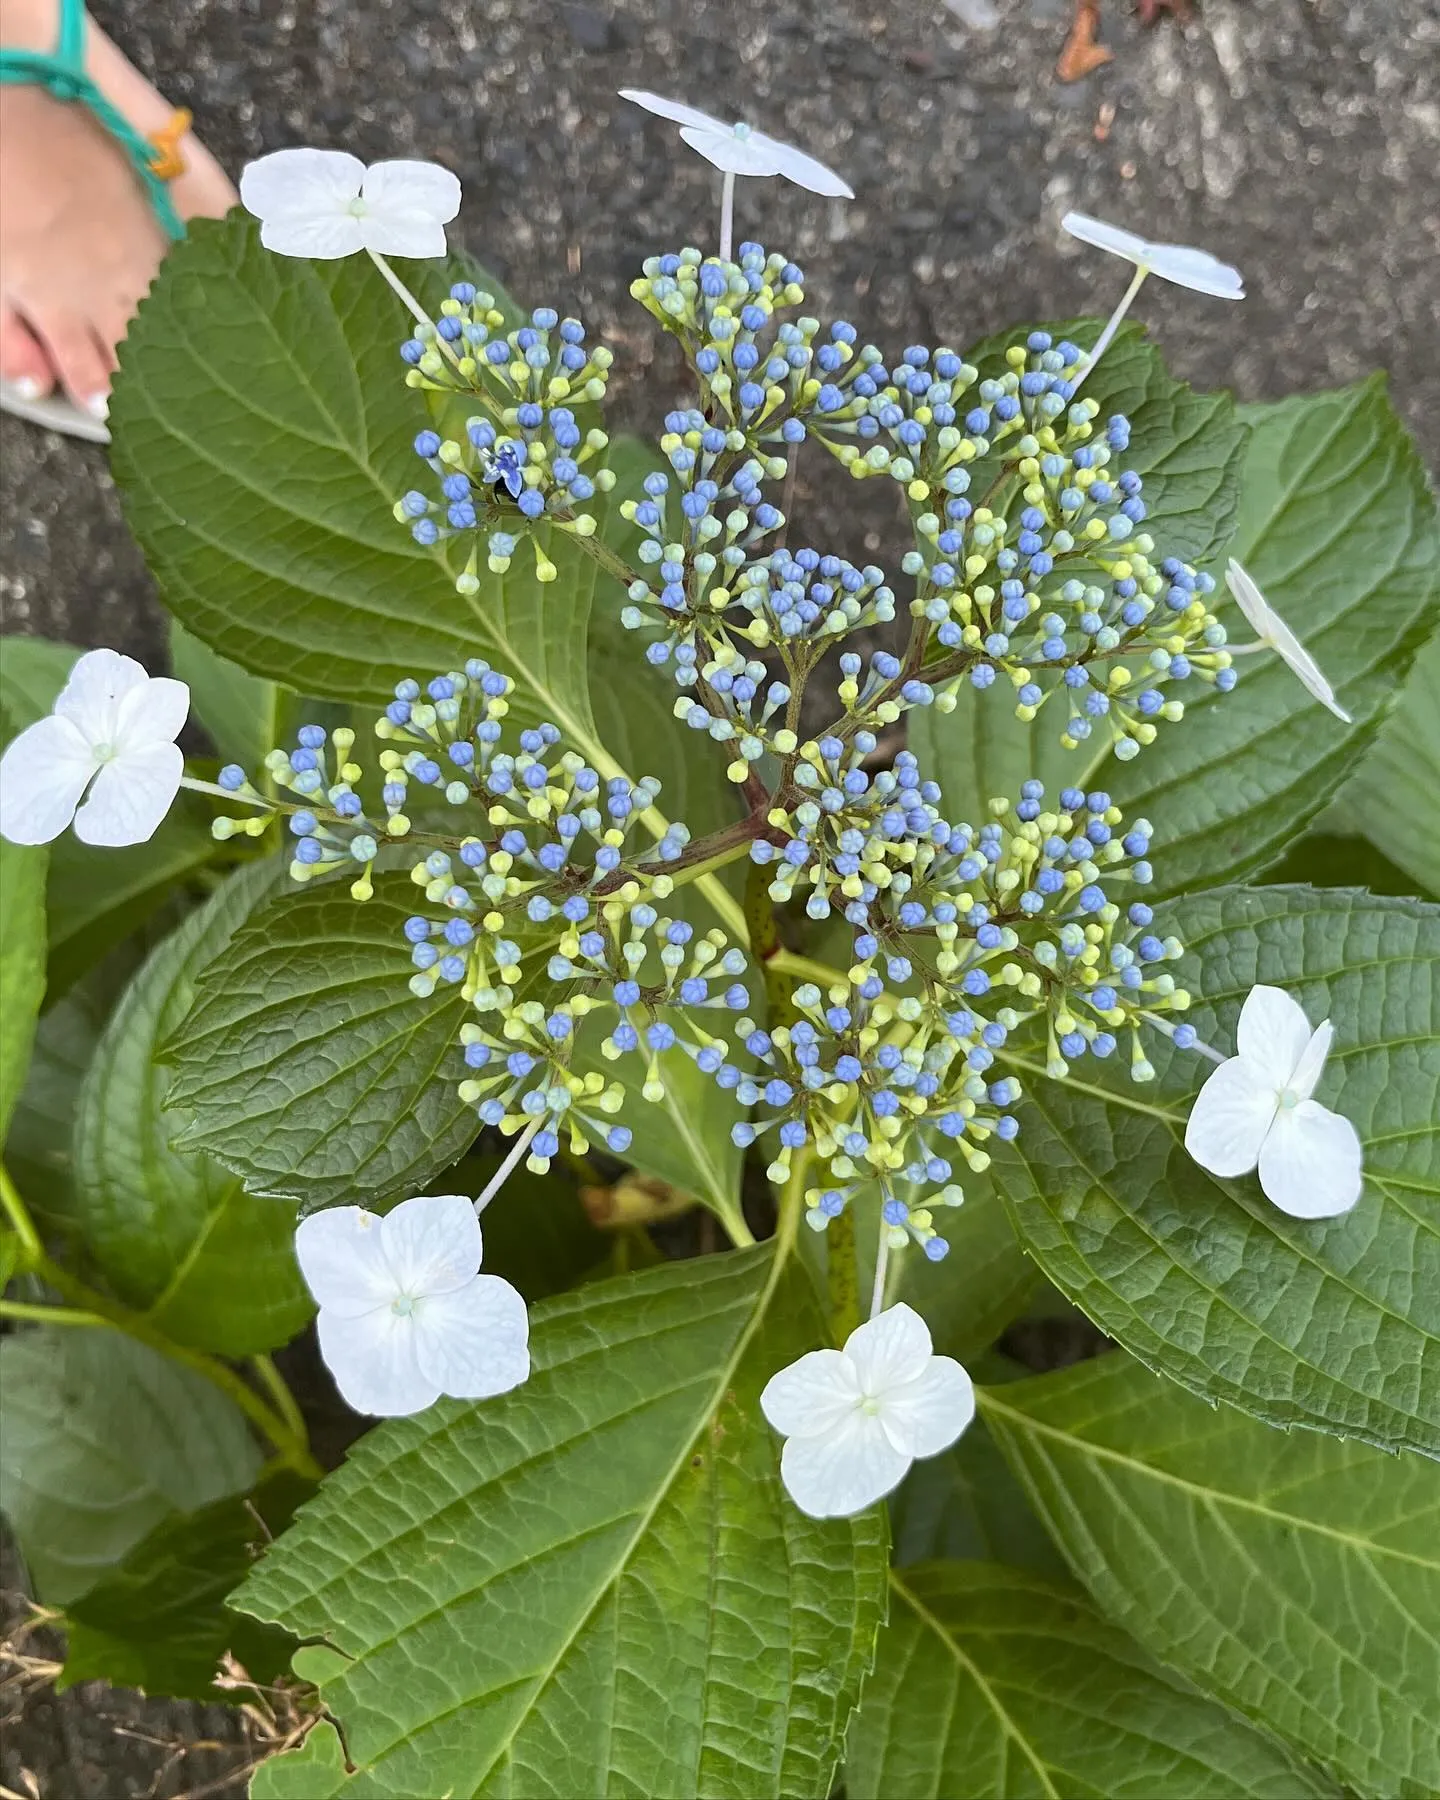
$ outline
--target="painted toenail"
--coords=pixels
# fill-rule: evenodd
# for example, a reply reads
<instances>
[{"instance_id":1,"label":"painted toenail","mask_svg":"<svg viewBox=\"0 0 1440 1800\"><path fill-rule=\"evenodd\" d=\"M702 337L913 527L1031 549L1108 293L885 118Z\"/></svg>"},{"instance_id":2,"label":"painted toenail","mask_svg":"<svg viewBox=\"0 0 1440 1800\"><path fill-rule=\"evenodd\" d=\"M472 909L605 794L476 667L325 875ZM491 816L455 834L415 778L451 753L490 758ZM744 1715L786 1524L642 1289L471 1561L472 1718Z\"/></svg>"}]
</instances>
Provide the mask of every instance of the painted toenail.
<instances>
[{"instance_id":1,"label":"painted toenail","mask_svg":"<svg viewBox=\"0 0 1440 1800\"><path fill-rule=\"evenodd\" d=\"M97 420L104 421L108 415L108 396L104 393L95 393L86 401L86 410Z\"/></svg>"},{"instance_id":2,"label":"painted toenail","mask_svg":"<svg viewBox=\"0 0 1440 1800\"><path fill-rule=\"evenodd\" d=\"M19 398L25 401L39 400L44 391L42 384L35 376L25 375L18 378L14 383L14 388Z\"/></svg>"}]
</instances>

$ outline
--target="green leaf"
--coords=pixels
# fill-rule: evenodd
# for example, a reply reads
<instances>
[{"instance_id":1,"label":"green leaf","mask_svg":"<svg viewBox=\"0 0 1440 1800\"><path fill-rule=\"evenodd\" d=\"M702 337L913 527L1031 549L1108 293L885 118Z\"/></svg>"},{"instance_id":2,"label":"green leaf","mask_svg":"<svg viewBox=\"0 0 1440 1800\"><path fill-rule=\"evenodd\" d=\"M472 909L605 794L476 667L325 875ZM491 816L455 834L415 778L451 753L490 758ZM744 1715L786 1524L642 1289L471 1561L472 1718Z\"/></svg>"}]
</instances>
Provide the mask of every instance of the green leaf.
<instances>
[{"instance_id":1,"label":"green leaf","mask_svg":"<svg viewBox=\"0 0 1440 1800\"><path fill-rule=\"evenodd\" d=\"M67 1652L58 1691L92 1679L174 1697L237 1702L247 1697L213 1684L222 1656L229 1652L256 1683L267 1684L287 1670L295 1642L284 1633L228 1611L224 1601L269 1540L287 1526L296 1506L314 1491L314 1484L286 1470L268 1476L252 1492L219 1500L197 1511L168 1517L131 1550L117 1567L66 1609Z\"/></svg>"},{"instance_id":2,"label":"green leaf","mask_svg":"<svg viewBox=\"0 0 1440 1800\"><path fill-rule=\"evenodd\" d=\"M168 900L213 862L218 848L210 830L211 808L193 795L182 794L153 837L143 844L113 850L88 846L67 832L51 846L48 910L50 926L49 989L53 996L64 992L105 954L157 915Z\"/></svg>"},{"instance_id":3,"label":"green leaf","mask_svg":"<svg viewBox=\"0 0 1440 1800\"><path fill-rule=\"evenodd\" d=\"M1184 724L1161 731L1154 745L1127 765L1109 759L1094 778L1130 816L1147 815L1155 825L1154 858L1158 892L1182 892L1242 877L1271 863L1319 812L1373 740L1390 698L1433 620L1440 589L1440 527L1423 466L1377 375L1349 388L1241 409L1253 429L1234 551L1276 610L1317 659L1355 723L1347 727L1319 706L1276 655L1240 658L1240 683L1230 696L1208 694L1188 706ZM1220 615L1238 644L1253 637L1237 607L1228 599Z\"/></svg>"},{"instance_id":4,"label":"green leaf","mask_svg":"<svg viewBox=\"0 0 1440 1800\"><path fill-rule=\"evenodd\" d=\"M0 1438L0 1508L9 1520L41 1600L66 1605L80 1597L168 1514L188 1511L251 1486L261 1460L236 1404L204 1378L107 1327L27 1329L0 1340L0 1383L5 1399L5 1429Z\"/></svg>"},{"instance_id":5,"label":"green leaf","mask_svg":"<svg viewBox=\"0 0 1440 1800\"><path fill-rule=\"evenodd\" d=\"M1440 788L1440 638L1437 634L1416 658L1397 703L1385 718L1376 740L1349 782L1341 789L1327 823L1332 819L1364 836L1433 898L1440 898L1440 814L1436 804Z\"/></svg>"},{"instance_id":6,"label":"green leaf","mask_svg":"<svg viewBox=\"0 0 1440 1800\"><path fill-rule=\"evenodd\" d=\"M373 900L358 904L343 883L321 883L283 894L248 919L196 982L196 1004L162 1052L176 1067L167 1102L184 1122L178 1147L205 1150L243 1179L252 1192L298 1198L308 1207L422 1191L433 1175L462 1156L479 1130L473 1109L459 1101L459 1030L467 1009L458 987L423 1001L409 992L410 963L401 927L414 908L414 886L405 874L378 877Z\"/></svg>"},{"instance_id":7,"label":"green leaf","mask_svg":"<svg viewBox=\"0 0 1440 1800\"><path fill-rule=\"evenodd\" d=\"M1320 1775L1299 1770L1275 1744L1155 1665L1138 1645L1099 1616L1079 1589L1016 1569L977 1563L935 1563L893 1574L891 1613L849 1742L845 1788L850 1800L931 1800L962 1793L969 1800L1011 1800L1018 1795L1057 1800L1063 1795L1144 1796L1144 1800L1232 1800L1240 1795L1285 1800L1336 1793Z\"/></svg>"},{"instance_id":8,"label":"green leaf","mask_svg":"<svg viewBox=\"0 0 1440 1800\"><path fill-rule=\"evenodd\" d=\"M1260 884L1306 884L1323 888L1364 888L1378 895L1415 897L1415 880L1386 858L1367 838L1356 836L1335 837L1322 830L1312 830L1291 845L1283 857L1259 876ZM1338 817L1334 808L1323 817L1326 823Z\"/></svg>"},{"instance_id":9,"label":"green leaf","mask_svg":"<svg viewBox=\"0 0 1440 1800\"><path fill-rule=\"evenodd\" d=\"M236 1357L283 1345L302 1328L315 1310L299 1273L293 1249L294 1206L246 1193L239 1179L205 1154L171 1148L180 1119L165 1110L172 1077L156 1061L156 1048L183 1022L193 1002L197 980L281 877L278 864L266 861L239 871L154 951L134 979L103 1035L80 1092L74 1138L75 1213L87 1249L117 1295L177 1342Z\"/></svg>"},{"instance_id":10,"label":"green leaf","mask_svg":"<svg viewBox=\"0 0 1440 1800\"><path fill-rule=\"evenodd\" d=\"M977 1419L951 1449L916 1463L889 1503L894 1563L899 1567L935 1560L984 1562L994 1561L1044 1574L1063 1575L1067 1567L1049 1534L1044 1530L982 1420Z\"/></svg>"},{"instance_id":11,"label":"green leaf","mask_svg":"<svg viewBox=\"0 0 1440 1800\"><path fill-rule=\"evenodd\" d=\"M189 684L192 714L205 728L223 761L238 762L248 773L259 769L267 752L279 742L279 716L285 691L276 683L251 674L219 654L172 618L169 633L170 658L175 676Z\"/></svg>"},{"instance_id":12,"label":"green leaf","mask_svg":"<svg viewBox=\"0 0 1440 1800\"><path fill-rule=\"evenodd\" d=\"M1204 1042L1229 1052L1242 999L1257 981L1286 988L1315 1022L1331 1017L1337 1035L1316 1098L1353 1120L1365 1145L1365 1193L1350 1214L1326 1222L1292 1220L1264 1198L1255 1179L1220 1180L1199 1169L1182 1147L1189 1101L1213 1065L1160 1041L1155 1085L1031 1079L1021 1135L995 1166L1023 1239L1057 1286L1142 1361L1211 1400L1224 1399L1276 1425L1308 1425L1395 1449L1410 1447L1440 1456L1440 908L1347 892L1268 887L1218 890L1175 903L1160 916L1190 948L1179 980L1205 998L1189 1015Z\"/></svg>"},{"instance_id":13,"label":"green leaf","mask_svg":"<svg viewBox=\"0 0 1440 1800\"><path fill-rule=\"evenodd\" d=\"M218 848L210 830L211 810L191 795L182 793L150 841L117 849L85 845L67 830L51 845L47 889L48 937L47 996L52 1003L100 958L153 915L176 888L213 860ZM5 636L0 661L0 736L7 740L49 712L81 650L40 639Z\"/></svg>"},{"instance_id":14,"label":"green leaf","mask_svg":"<svg viewBox=\"0 0 1440 1800\"><path fill-rule=\"evenodd\" d=\"M739 1219L743 1153L731 1140L731 1128L741 1115L733 1096L722 1089L687 1056L676 1051L663 1058L661 1071L666 1091L663 1100L649 1101L641 1093L647 1066L641 1054L631 1054L611 1063L598 1048L617 1020L617 1011L607 1005L592 1012L572 1062L577 1074L596 1070L628 1091L623 1117L635 1133L625 1159L634 1166L707 1204L723 1221Z\"/></svg>"},{"instance_id":15,"label":"green leaf","mask_svg":"<svg viewBox=\"0 0 1440 1800\"><path fill-rule=\"evenodd\" d=\"M36 1032L26 1082L14 1111L5 1148L5 1162L42 1230L65 1239L67 1261L79 1248L74 1217L72 1137L78 1092L108 1017L145 953L146 935L142 933L108 955L41 1015Z\"/></svg>"},{"instance_id":16,"label":"green leaf","mask_svg":"<svg viewBox=\"0 0 1440 1800\"><path fill-rule=\"evenodd\" d=\"M1282 1738L1365 1797L1419 1800L1440 1787L1440 1734L1436 1733L1434 1698L1440 1690L1440 1469L1424 1458L1392 1456L1320 1434L1278 1432L1224 1406L1215 1410L1116 1354L1079 1367L982 1393L982 1411L1075 1570L1110 1617L1203 1690Z\"/></svg>"},{"instance_id":17,"label":"green leaf","mask_svg":"<svg viewBox=\"0 0 1440 1800\"><path fill-rule=\"evenodd\" d=\"M4 720L6 739L35 723L52 709L54 701L64 685L72 665L82 652L74 646L39 638L6 634L0 638L0 716Z\"/></svg>"},{"instance_id":18,"label":"green leaf","mask_svg":"<svg viewBox=\"0 0 1440 1800\"><path fill-rule=\"evenodd\" d=\"M585 672L586 631L596 565L564 532L545 540L561 575L549 586L538 584L528 544L503 578L481 571L479 592L467 599L456 592L446 544L420 547L390 513L401 493L432 479L413 453L413 436L429 422L423 396L406 386L398 349L411 321L368 258L321 263L269 254L261 248L257 223L237 210L224 221L198 221L168 258L124 339L111 410L113 464L128 518L170 608L203 642L258 675L340 701L386 701L398 677L461 667L468 656L486 656L518 680L518 711L552 719L582 752L594 746ZM402 279L433 309L465 268L453 261L397 264Z\"/></svg>"},{"instance_id":19,"label":"green leaf","mask_svg":"<svg viewBox=\"0 0 1440 1800\"><path fill-rule=\"evenodd\" d=\"M0 1145L5 1139L12 1115L26 1079L36 1024L45 990L45 957L46 943L45 894L47 851L43 846L21 846L0 839Z\"/></svg>"},{"instance_id":20,"label":"green leaf","mask_svg":"<svg viewBox=\"0 0 1440 1800\"><path fill-rule=\"evenodd\" d=\"M371 1432L240 1589L235 1604L354 1659L321 1689L356 1771L338 1792L573 1796L615 1792L739 1797L826 1794L880 1617L884 1587L884 1526L878 1510L851 1521L811 1522L785 1500L778 1478L778 1443L758 1412L758 1393L773 1370L819 1341L821 1326L802 1271L765 1248L667 1266L546 1302L532 1316L534 1372L525 1387L483 1406L442 1402L425 1415Z\"/></svg>"},{"instance_id":21,"label":"green leaf","mask_svg":"<svg viewBox=\"0 0 1440 1800\"><path fill-rule=\"evenodd\" d=\"M260 1765L252 1778L249 1790L250 1800L331 1800L344 1789L347 1777L343 1746L333 1724L323 1718L317 1721L298 1748L282 1756L273 1757Z\"/></svg>"}]
</instances>

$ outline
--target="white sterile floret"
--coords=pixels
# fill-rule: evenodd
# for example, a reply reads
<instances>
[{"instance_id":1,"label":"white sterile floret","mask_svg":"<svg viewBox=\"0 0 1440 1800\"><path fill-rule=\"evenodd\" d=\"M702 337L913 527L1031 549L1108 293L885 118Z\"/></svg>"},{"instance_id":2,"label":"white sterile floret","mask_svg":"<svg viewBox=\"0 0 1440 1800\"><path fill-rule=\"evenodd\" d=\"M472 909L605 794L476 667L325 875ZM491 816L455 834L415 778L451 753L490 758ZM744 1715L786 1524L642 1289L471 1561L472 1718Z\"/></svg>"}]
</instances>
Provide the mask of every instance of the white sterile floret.
<instances>
[{"instance_id":1,"label":"white sterile floret","mask_svg":"<svg viewBox=\"0 0 1440 1800\"><path fill-rule=\"evenodd\" d=\"M240 179L240 197L247 210L261 220L261 243L269 250L284 255L322 259L340 258L361 251L412 258L436 258L446 255L445 225L454 218L461 204L461 184L452 172L428 161L392 160L367 166L350 153L298 147L268 154L245 166Z\"/></svg>"},{"instance_id":2,"label":"white sterile floret","mask_svg":"<svg viewBox=\"0 0 1440 1800\"><path fill-rule=\"evenodd\" d=\"M1244 1001L1237 1028L1237 1055L1214 1069L1193 1104L1185 1135L1185 1148L1201 1166L1219 1177L1240 1177L1257 1168L1263 1193L1281 1210L1298 1219L1321 1219L1344 1213L1356 1204L1362 1191L1362 1148L1354 1124L1312 1099L1334 1034L1328 1019L1312 1031L1305 1012L1284 990L1257 984Z\"/></svg>"},{"instance_id":3,"label":"white sterile floret","mask_svg":"<svg viewBox=\"0 0 1440 1800\"><path fill-rule=\"evenodd\" d=\"M1262 644L1274 650L1294 673L1308 691L1342 721L1351 723L1351 716L1335 700L1333 689L1313 658L1290 629L1270 606L1251 577L1236 559L1231 557L1227 572L1227 585ZM1243 652L1248 646L1231 646Z\"/></svg>"},{"instance_id":4,"label":"white sterile floret","mask_svg":"<svg viewBox=\"0 0 1440 1800\"><path fill-rule=\"evenodd\" d=\"M1146 240L1133 233L1084 214L1069 212L1061 219L1062 228L1076 239L1120 256L1169 282L1214 297L1236 300L1244 298L1243 279L1238 270L1199 248Z\"/></svg>"},{"instance_id":5,"label":"white sterile floret","mask_svg":"<svg viewBox=\"0 0 1440 1800\"><path fill-rule=\"evenodd\" d=\"M761 178L780 175L812 192L829 197L854 198L853 190L839 175L812 156L743 123L728 124L686 104L668 100L647 91L623 89L620 96L680 126L681 139L726 174Z\"/></svg>"},{"instance_id":6,"label":"white sterile floret","mask_svg":"<svg viewBox=\"0 0 1440 1800\"><path fill-rule=\"evenodd\" d=\"M152 836L173 803L184 771L183 755L175 743L189 712L189 689L185 683L169 678L152 678L139 663L108 648L87 652L76 661L51 713L19 734L0 758L0 836L21 844L43 844L56 838L73 820L77 837L90 844L114 847L145 842Z\"/></svg>"},{"instance_id":7,"label":"white sterile floret","mask_svg":"<svg viewBox=\"0 0 1440 1800\"><path fill-rule=\"evenodd\" d=\"M355 1206L324 1210L306 1217L296 1231L296 1250L301 1271L319 1307L318 1334L321 1353L344 1399L357 1411L378 1416L409 1415L427 1408L443 1394L458 1398L482 1398L506 1392L525 1381L529 1375L528 1316L523 1296L502 1278L479 1274L483 1241L473 1202L465 1196L423 1196L406 1200L382 1217Z\"/></svg>"},{"instance_id":8,"label":"white sterile floret","mask_svg":"<svg viewBox=\"0 0 1440 1800\"><path fill-rule=\"evenodd\" d=\"M936 1455L957 1440L975 1416L974 1389L966 1370L952 1358L933 1355L929 1330L918 1314L900 1302L852 1331L843 1350L825 1349L806 1354L771 1378L760 1397L767 1421L786 1438L781 1460L782 1481L795 1504L811 1518L846 1517L862 1511L896 1488L916 1459Z\"/></svg>"}]
</instances>

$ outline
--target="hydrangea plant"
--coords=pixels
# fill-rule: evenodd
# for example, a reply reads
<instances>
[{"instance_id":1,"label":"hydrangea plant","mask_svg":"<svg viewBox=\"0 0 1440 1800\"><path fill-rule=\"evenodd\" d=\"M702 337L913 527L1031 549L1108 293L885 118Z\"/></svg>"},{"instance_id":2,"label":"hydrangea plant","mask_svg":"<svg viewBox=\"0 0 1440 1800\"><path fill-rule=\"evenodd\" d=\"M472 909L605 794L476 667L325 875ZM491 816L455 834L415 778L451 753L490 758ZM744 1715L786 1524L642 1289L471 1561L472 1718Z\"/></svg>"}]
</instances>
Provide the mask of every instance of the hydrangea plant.
<instances>
[{"instance_id":1,"label":"hydrangea plant","mask_svg":"<svg viewBox=\"0 0 1440 1800\"><path fill-rule=\"evenodd\" d=\"M1070 235L1135 264L1116 311L949 345L876 346L850 320L813 317L792 257L734 235L738 179L779 175L836 200L851 188L804 151L649 93L626 92L723 172L719 242L648 257L630 293L674 348L686 389L650 443L612 436L602 412L618 357L558 306L521 307L446 242L459 186L434 165L281 150L245 171L241 210L175 249L126 340L112 413L117 481L175 624L172 678L115 652L6 640L4 764L7 1408L0 1495L39 1589L70 1629L66 1680L98 1675L184 1694L282 1697L293 1727L253 1780L256 1796L467 1794L885 1795L1422 1793L1440 1786L1440 1479L1440 911L1434 897L1435 788L1418 763L1440 699L1433 648L1440 563L1433 501L1380 383L1250 408L1179 384L1127 314L1149 273L1213 299L1242 300L1240 274L1205 253L1069 214ZM909 537L889 569L804 542L792 519L799 465L888 490ZM273 1355L318 1311L318 1347L343 1401L379 1423L327 1474ZM1045 1321L1070 1316L1112 1340L1104 1356L1026 1378Z\"/></svg>"}]
</instances>

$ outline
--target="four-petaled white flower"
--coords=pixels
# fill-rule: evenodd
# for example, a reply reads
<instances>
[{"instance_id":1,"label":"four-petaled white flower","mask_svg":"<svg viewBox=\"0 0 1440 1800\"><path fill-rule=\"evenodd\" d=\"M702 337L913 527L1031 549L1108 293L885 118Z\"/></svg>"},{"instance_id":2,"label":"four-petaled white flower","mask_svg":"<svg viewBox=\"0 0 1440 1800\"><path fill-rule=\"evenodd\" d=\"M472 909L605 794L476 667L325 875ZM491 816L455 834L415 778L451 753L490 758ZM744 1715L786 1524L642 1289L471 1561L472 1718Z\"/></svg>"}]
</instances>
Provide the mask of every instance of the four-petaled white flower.
<instances>
[{"instance_id":1,"label":"four-petaled white flower","mask_svg":"<svg viewBox=\"0 0 1440 1800\"><path fill-rule=\"evenodd\" d=\"M505 1392L525 1381L529 1375L528 1314L521 1294L505 1280L479 1273L483 1241L473 1202L464 1196L421 1196L404 1201L383 1217L353 1206L312 1213L296 1229L296 1249L301 1271L319 1307L319 1347L343 1397L357 1411L378 1416L409 1415L429 1407L442 1395L477 1399Z\"/></svg>"},{"instance_id":2,"label":"four-petaled white flower","mask_svg":"<svg viewBox=\"0 0 1440 1800\"><path fill-rule=\"evenodd\" d=\"M1281 1210L1298 1219L1321 1219L1344 1213L1355 1205L1362 1191L1362 1147L1353 1123L1312 1099L1334 1034L1328 1019L1312 1031L1304 1010L1283 989L1257 984L1244 1001L1237 1028L1237 1055L1213 1070L1193 1104L1185 1135L1185 1148L1201 1166L1219 1177L1240 1177L1257 1168L1263 1193Z\"/></svg>"},{"instance_id":3,"label":"four-petaled white flower","mask_svg":"<svg viewBox=\"0 0 1440 1800\"><path fill-rule=\"evenodd\" d=\"M308 147L272 152L247 165L240 176L240 197L246 209L261 220L261 241L265 248L280 254L319 259L339 259L362 250L410 258L436 258L446 255L445 224L454 218L461 204L461 186L454 173L430 162L396 159L367 166L350 153Z\"/></svg>"},{"instance_id":4,"label":"four-petaled white flower","mask_svg":"<svg viewBox=\"0 0 1440 1800\"><path fill-rule=\"evenodd\" d=\"M1263 646L1273 649L1296 675L1306 689L1342 721L1351 723L1351 716L1335 700L1333 689L1310 654L1269 605L1252 578L1237 560L1231 557L1227 572L1227 585L1248 621L1258 634L1259 644L1255 646L1231 646L1232 652Z\"/></svg>"},{"instance_id":5,"label":"four-petaled white flower","mask_svg":"<svg viewBox=\"0 0 1440 1800\"><path fill-rule=\"evenodd\" d=\"M896 1487L915 1459L936 1455L956 1440L975 1417L975 1398L970 1377L956 1360L933 1354L929 1331L917 1312L900 1302L853 1330L842 1351L824 1349L806 1354L771 1378L761 1395L761 1406L769 1423L786 1437L781 1460L782 1481L797 1506L812 1518L847 1517L866 1509Z\"/></svg>"},{"instance_id":6,"label":"four-petaled white flower","mask_svg":"<svg viewBox=\"0 0 1440 1800\"><path fill-rule=\"evenodd\" d=\"M623 89L620 96L661 117L681 125L680 138L727 175L764 178L779 175L815 193L831 197L854 198L853 190L839 175L812 156L743 123L730 125L683 103L668 100L647 91Z\"/></svg>"},{"instance_id":7,"label":"four-petaled white flower","mask_svg":"<svg viewBox=\"0 0 1440 1800\"><path fill-rule=\"evenodd\" d=\"M1170 282L1213 297L1237 300L1244 298L1243 279L1238 270L1199 248L1146 240L1133 233L1083 214L1069 211L1061 220L1062 228L1080 241L1119 255L1137 266Z\"/></svg>"},{"instance_id":8,"label":"four-petaled white flower","mask_svg":"<svg viewBox=\"0 0 1440 1800\"><path fill-rule=\"evenodd\" d=\"M53 841L73 820L76 836L90 844L114 847L142 843L152 836L173 803L185 768L176 740L190 709L188 685L170 678L151 678L139 663L108 648L85 653L76 661L51 713L19 733L0 759L0 835L16 843L37 844Z\"/></svg>"}]
</instances>

